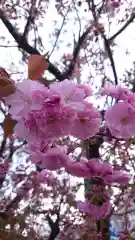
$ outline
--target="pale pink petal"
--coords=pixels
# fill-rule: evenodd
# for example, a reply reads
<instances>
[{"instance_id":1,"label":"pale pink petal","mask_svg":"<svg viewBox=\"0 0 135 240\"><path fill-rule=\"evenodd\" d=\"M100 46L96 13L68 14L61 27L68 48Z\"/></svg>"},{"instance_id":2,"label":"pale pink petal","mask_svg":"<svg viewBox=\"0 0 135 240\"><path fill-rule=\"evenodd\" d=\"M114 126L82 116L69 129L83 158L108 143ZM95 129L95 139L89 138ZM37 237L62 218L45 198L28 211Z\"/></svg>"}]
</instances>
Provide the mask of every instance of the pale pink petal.
<instances>
[{"instance_id":1,"label":"pale pink petal","mask_svg":"<svg viewBox=\"0 0 135 240\"><path fill-rule=\"evenodd\" d=\"M129 104L126 102L119 102L112 107L106 111L105 116L106 123L112 135L118 138L125 138L123 139L129 138L135 136L135 110L131 109Z\"/></svg>"},{"instance_id":2,"label":"pale pink petal","mask_svg":"<svg viewBox=\"0 0 135 240\"><path fill-rule=\"evenodd\" d=\"M102 162L98 159L93 159L89 160L86 164L89 170L90 176L95 177L93 176L98 177L104 178L104 176L112 174L113 170L110 164Z\"/></svg>"},{"instance_id":3,"label":"pale pink petal","mask_svg":"<svg viewBox=\"0 0 135 240\"><path fill-rule=\"evenodd\" d=\"M125 185L129 183L131 177L130 176L127 172L120 170L122 171L119 171L115 170L112 175L109 176L109 175L105 177L105 178L104 180L106 184L117 183L121 185Z\"/></svg>"},{"instance_id":4,"label":"pale pink petal","mask_svg":"<svg viewBox=\"0 0 135 240\"><path fill-rule=\"evenodd\" d=\"M75 162L77 163L68 162L68 165L66 167L66 171L72 175L78 177L88 177L90 176L89 173L87 166L83 163Z\"/></svg>"},{"instance_id":5,"label":"pale pink petal","mask_svg":"<svg viewBox=\"0 0 135 240\"><path fill-rule=\"evenodd\" d=\"M45 170L40 171L42 172L37 172L37 181L41 182L42 183L48 183L46 184L51 185L55 183L55 178L52 173L44 169Z\"/></svg>"},{"instance_id":6,"label":"pale pink petal","mask_svg":"<svg viewBox=\"0 0 135 240\"><path fill-rule=\"evenodd\" d=\"M86 98L92 95L92 89L90 88L91 87L85 84L77 84L77 88L79 88L83 90L85 95L84 97Z\"/></svg>"},{"instance_id":7,"label":"pale pink petal","mask_svg":"<svg viewBox=\"0 0 135 240\"><path fill-rule=\"evenodd\" d=\"M22 121L18 121L14 128L14 131L17 137L22 138L26 138L28 136L28 132L29 132L27 128L25 127L23 122Z\"/></svg>"},{"instance_id":8,"label":"pale pink petal","mask_svg":"<svg viewBox=\"0 0 135 240\"><path fill-rule=\"evenodd\" d=\"M51 85L50 86L51 91L55 91L53 92L56 93L60 95L62 102L63 105L66 106L70 107L75 110L77 110L79 111L84 109L84 106L83 101L85 97L86 94L85 93L84 88L78 87L78 84L75 83L66 79L66 80L63 81L59 83L54 83Z\"/></svg>"},{"instance_id":9,"label":"pale pink petal","mask_svg":"<svg viewBox=\"0 0 135 240\"><path fill-rule=\"evenodd\" d=\"M80 212L89 214L94 220L103 219L105 219L109 214L111 209L111 205L109 201L108 203L108 201L104 203L100 206L101 205L96 205L92 204L88 201L87 200L84 202L78 201L77 204L77 206Z\"/></svg>"},{"instance_id":10,"label":"pale pink petal","mask_svg":"<svg viewBox=\"0 0 135 240\"><path fill-rule=\"evenodd\" d=\"M58 148L50 148L49 150L44 153L37 151L36 152L31 154L31 161L34 163L39 163L39 164L41 168L45 168L51 170L55 170L66 166L69 160L69 157L63 152Z\"/></svg>"},{"instance_id":11,"label":"pale pink petal","mask_svg":"<svg viewBox=\"0 0 135 240\"><path fill-rule=\"evenodd\" d=\"M101 121L101 119L100 115L95 109L91 107L91 108L87 109L89 110L87 111L78 112L78 113L73 126L72 129L71 134L75 137L81 139L87 139L95 135L99 130L100 125Z\"/></svg>"}]
</instances>

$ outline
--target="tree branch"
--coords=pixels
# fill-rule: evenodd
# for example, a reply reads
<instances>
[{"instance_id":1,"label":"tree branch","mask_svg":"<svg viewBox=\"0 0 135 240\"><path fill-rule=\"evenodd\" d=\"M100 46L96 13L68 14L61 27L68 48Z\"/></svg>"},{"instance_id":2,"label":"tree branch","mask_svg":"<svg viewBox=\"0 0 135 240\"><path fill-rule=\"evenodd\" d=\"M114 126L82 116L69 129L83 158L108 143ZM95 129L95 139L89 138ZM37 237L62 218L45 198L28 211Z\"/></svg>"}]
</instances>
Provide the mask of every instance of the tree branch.
<instances>
[{"instance_id":1,"label":"tree branch","mask_svg":"<svg viewBox=\"0 0 135 240\"><path fill-rule=\"evenodd\" d=\"M118 36L128 27L130 23L132 23L135 18L135 13L133 13L129 19L123 26L120 30L119 30L107 40L112 41Z\"/></svg>"},{"instance_id":2,"label":"tree branch","mask_svg":"<svg viewBox=\"0 0 135 240\"><path fill-rule=\"evenodd\" d=\"M55 67L48 59L49 64L48 71L52 74L60 81L62 81L67 78L70 78L74 70L77 58L79 54L81 48L91 28L90 26L82 35L79 39L77 44L73 52L73 58L69 66L68 70L67 70L62 74L57 67ZM4 12L1 8L0 11L0 18L5 26L8 30L14 39L17 43L19 48L20 48L29 54L40 54L38 50L30 45L29 44L26 39L26 38L23 37L23 35L19 34L15 28L10 21L9 21Z\"/></svg>"},{"instance_id":3,"label":"tree branch","mask_svg":"<svg viewBox=\"0 0 135 240\"><path fill-rule=\"evenodd\" d=\"M29 15L27 21L27 22L24 29L23 36L24 38L28 38L27 37L31 23L35 22L34 21L33 8L35 4L35 0L32 0L31 7L29 11Z\"/></svg>"},{"instance_id":4,"label":"tree branch","mask_svg":"<svg viewBox=\"0 0 135 240\"><path fill-rule=\"evenodd\" d=\"M59 220L58 216L55 222L54 223L49 215L48 214L46 218L51 229L51 232L49 237L48 240L55 240L55 239L58 235L60 231L59 224Z\"/></svg>"},{"instance_id":5,"label":"tree branch","mask_svg":"<svg viewBox=\"0 0 135 240\"><path fill-rule=\"evenodd\" d=\"M23 36L24 35L19 34L15 28L16 27L13 27L12 23L9 21L4 12L1 8L0 11L0 18L5 26L8 30L9 32L17 43L19 48L20 48L25 51L29 54L40 54L38 50L31 46ZM49 62L49 64L48 71L52 74L60 81L64 80L63 79L62 73L60 72L58 68L53 65L53 64Z\"/></svg>"},{"instance_id":6,"label":"tree branch","mask_svg":"<svg viewBox=\"0 0 135 240\"><path fill-rule=\"evenodd\" d=\"M107 41L107 39L103 33L102 36L104 40L105 47L108 54L109 59L111 64L112 69L115 81L115 85L119 84L118 83L118 79L116 70L115 63L113 57L112 52L110 48L110 44L108 39Z\"/></svg>"},{"instance_id":7,"label":"tree branch","mask_svg":"<svg viewBox=\"0 0 135 240\"><path fill-rule=\"evenodd\" d=\"M59 225L60 217L61 204L63 203L63 196L62 196L60 201L58 209L56 213L57 217L55 221L56 222L53 222L50 216L49 217L49 213L46 218L48 221L48 223L51 229L51 232L49 237L48 240L55 240L55 239L58 235L60 231Z\"/></svg>"},{"instance_id":8,"label":"tree branch","mask_svg":"<svg viewBox=\"0 0 135 240\"><path fill-rule=\"evenodd\" d=\"M91 27L88 27L85 31L81 36L82 37L79 37L78 43L77 43L75 48L73 52L73 58L69 66L67 71L65 71L64 75L63 73L63 78L66 79L66 78L70 78L74 70L77 59L81 49L82 45L84 42L91 29Z\"/></svg>"}]
</instances>

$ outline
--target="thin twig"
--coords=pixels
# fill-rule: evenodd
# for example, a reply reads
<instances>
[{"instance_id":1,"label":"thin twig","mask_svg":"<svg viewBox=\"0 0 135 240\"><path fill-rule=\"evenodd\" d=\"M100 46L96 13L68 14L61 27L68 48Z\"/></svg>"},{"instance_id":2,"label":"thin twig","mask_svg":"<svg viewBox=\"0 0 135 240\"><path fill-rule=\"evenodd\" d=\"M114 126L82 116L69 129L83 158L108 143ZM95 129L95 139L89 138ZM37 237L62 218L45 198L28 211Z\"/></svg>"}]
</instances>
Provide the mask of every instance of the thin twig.
<instances>
[{"instance_id":1,"label":"thin twig","mask_svg":"<svg viewBox=\"0 0 135 240\"><path fill-rule=\"evenodd\" d=\"M135 18L135 13L133 13L129 19L123 26L124 27L122 27L113 35L108 39L110 42L112 41L118 36L128 27L130 23L132 23Z\"/></svg>"},{"instance_id":2,"label":"thin twig","mask_svg":"<svg viewBox=\"0 0 135 240\"><path fill-rule=\"evenodd\" d=\"M69 7L68 9L65 15L64 15L62 23L57 35L56 39L51 52L49 55L49 59L50 58L55 49L60 35L62 30L65 23L66 18L69 11Z\"/></svg>"},{"instance_id":3,"label":"thin twig","mask_svg":"<svg viewBox=\"0 0 135 240\"><path fill-rule=\"evenodd\" d=\"M26 39L24 39L23 35L19 34L17 31L17 30L8 19L5 14L3 10L1 8L0 10L0 18L5 26L8 30L17 43L19 48L23 50L29 54L35 54L40 55L40 52L35 48L30 45L29 44ZM60 72L58 68L54 66L51 62L48 61L49 63L48 71L52 74L60 81L64 80L63 79L62 73Z\"/></svg>"}]
</instances>

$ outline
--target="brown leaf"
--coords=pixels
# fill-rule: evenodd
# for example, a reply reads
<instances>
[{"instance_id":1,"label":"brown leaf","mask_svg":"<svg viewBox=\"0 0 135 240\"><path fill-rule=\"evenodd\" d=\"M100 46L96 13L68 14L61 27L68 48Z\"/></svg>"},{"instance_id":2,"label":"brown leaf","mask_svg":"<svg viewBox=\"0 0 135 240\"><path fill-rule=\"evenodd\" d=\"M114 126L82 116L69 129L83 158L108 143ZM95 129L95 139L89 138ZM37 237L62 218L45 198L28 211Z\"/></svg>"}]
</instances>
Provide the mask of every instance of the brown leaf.
<instances>
[{"instance_id":1,"label":"brown leaf","mask_svg":"<svg viewBox=\"0 0 135 240\"><path fill-rule=\"evenodd\" d=\"M29 56L28 67L28 78L32 80L38 80L44 72L47 68L48 70L48 67L49 65L44 56L38 55L31 55Z\"/></svg>"},{"instance_id":2,"label":"brown leaf","mask_svg":"<svg viewBox=\"0 0 135 240\"><path fill-rule=\"evenodd\" d=\"M7 85L11 83L11 80L8 78L0 76L0 88L2 85L2 87Z\"/></svg>"},{"instance_id":3,"label":"brown leaf","mask_svg":"<svg viewBox=\"0 0 135 240\"><path fill-rule=\"evenodd\" d=\"M4 68L0 67L0 76L6 77L10 78L10 76Z\"/></svg>"},{"instance_id":4,"label":"brown leaf","mask_svg":"<svg viewBox=\"0 0 135 240\"><path fill-rule=\"evenodd\" d=\"M5 136L9 136L13 134L13 130L17 122L11 118L10 114L6 115L6 116L2 125L3 125L3 128Z\"/></svg>"},{"instance_id":5,"label":"brown leaf","mask_svg":"<svg viewBox=\"0 0 135 240\"><path fill-rule=\"evenodd\" d=\"M11 94L15 91L15 87L14 87L12 82L10 78L10 76L6 71L4 68L0 67L0 98L2 97L6 97Z\"/></svg>"},{"instance_id":6,"label":"brown leaf","mask_svg":"<svg viewBox=\"0 0 135 240\"><path fill-rule=\"evenodd\" d=\"M0 67L0 86L6 86L6 85L11 83L10 76L9 75L4 68Z\"/></svg>"},{"instance_id":7,"label":"brown leaf","mask_svg":"<svg viewBox=\"0 0 135 240\"><path fill-rule=\"evenodd\" d=\"M4 87L0 86L0 98L9 96L11 94L15 92L15 88L13 84L11 83L5 86Z\"/></svg>"}]
</instances>

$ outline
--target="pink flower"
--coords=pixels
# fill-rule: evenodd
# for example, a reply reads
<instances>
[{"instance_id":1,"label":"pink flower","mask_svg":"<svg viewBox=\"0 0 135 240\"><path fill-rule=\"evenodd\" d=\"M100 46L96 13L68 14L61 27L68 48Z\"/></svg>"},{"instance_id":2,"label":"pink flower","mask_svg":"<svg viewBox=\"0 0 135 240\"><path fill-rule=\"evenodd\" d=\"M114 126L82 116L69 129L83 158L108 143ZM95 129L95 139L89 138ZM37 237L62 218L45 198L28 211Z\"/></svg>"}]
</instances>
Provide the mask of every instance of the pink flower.
<instances>
[{"instance_id":1,"label":"pink flower","mask_svg":"<svg viewBox=\"0 0 135 240\"><path fill-rule=\"evenodd\" d=\"M42 152L38 150L34 151L36 152L31 152L31 161L34 163L38 164L41 168L45 168L51 170L55 170L60 168L66 166L69 160L69 157L63 152L58 148L49 148L51 149L46 149L46 150Z\"/></svg>"},{"instance_id":2,"label":"pink flower","mask_svg":"<svg viewBox=\"0 0 135 240\"><path fill-rule=\"evenodd\" d=\"M60 111L62 107L61 103L61 99L59 95L52 95L48 96L45 100L44 98L43 105L43 109L47 112L56 112Z\"/></svg>"},{"instance_id":3,"label":"pink flower","mask_svg":"<svg viewBox=\"0 0 135 240\"><path fill-rule=\"evenodd\" d=\"M52 142L50 140L46 140L42 141L41 140L39 141L36 139L37 140L29 143L28 148L32 153L37 151L41 152L45 152L49 150L47 149L50 149L52 145Z\"/></svg>"},{"instance_id":4,"label":"pink flower","mask_svg":"<svg viewBox=\"0 0 135 240\"><path fill-rule=\"evenodd\" d=\"M88 201L87 200L84 202L78 201L77 204L77 206L80 212L84 213L88 213L94 220L105 219L109 214L111 209L111 205L109 201L108 201L104 203L100 206L92 204Z\"/></svg>"},{"instance_id":5,"label":"pink flower","mask_svg":"<svg viewBox=\"0 0 135 240\"><path fill-rule=\"evenodd\" d=\"M78 84L77 84L73 82L68 80L64 80L64 81L58 83L54 83L50 85L50 90L56 94L59 94L61 98L62 104L65 106L71 107L72 109L80 111L80 110L85 108L84 107L83 101L86 95L87 95L86 90L86 88L84 91L84 87L78 87Z\"/></svg>"},{"instance_id":6,"label":"pink flower","mask_svg":"<svg viewBox=\"0 0 135 240\"><path fill-rule=\"evenodd\" d=\"M39 183L47 183L49 185L53 185L55 182L55 178L52 173L44 169L45 170L40 171L42 172L37 172L36 179Z\"/></svg>"},{"instance_id":7,"label":"pink flower","mask_svg":"<svg viewBox=\"0 0 135 240\"><path fill-rule=\"evenodd\" d=\"M79 88L83 90L84 92L84 98L86 98L92 95L92 90L88 85L84 84L77 84L77 88Z\"/></svg>"},{"instance_id":8,"label":"pink flower","mask_svg":"<svg viewBox=\"0 0 135 240\"><path fill-rule=\"evenodd\" d=\"M103 180L107 177L105 176L109 176L112 175L113 171L113 169L111 165L107 163L101 162L99 158L98 160L96 159L90 159L92 160L88 160L85 164L87 167L89 171L89 176L94 177L101 177Z\"/></svg>"},{"instance_id":9,"label":"pink flower","mask_svg":"<svg viewBox=\"0 0 135 240\"><path fill-rule=\"evenodd\" d=\"M106 163L100 162L100 161L96 159L93 159L89 160L81 162L77 162L73 163L69 161L67 165L66 166L66 171L73 175L77 177L83 177L88 178L99 177L103 179L104 179L105 176L112 174L113 170L111 166L112 165L110 165Z\"/></svg>"},{"instance_id":10,"label":"pink flower","mask_svg":"<svg viewBox=\"0 0 135 240\"><path fill-rule=\"evenodd\" d=\"M130 92L128 88L125 88L121 86L115 86L107 84L109 85L107 86L106 86L100 90L100 94L103 96L106 95L117 99L118 100L123 100L128 99L126 98L134 93L132 93Z\"/></svg>"},{"instance_id":11,"label":"pink flower","mask_svg":"<svg viewBox=\"0 0 135 240\"><path fill-rule=\"evenodd\" d=\"M18 121L14 128L14 133L15 133L17 137L22 138L27 138L29 136L29 132L30 132L28 128L25 127L24 123L25 122L21 120L19 121ZM36 136L34 135L30 137L33 139L36 139Z\"/></svg>"},{"instance_id":12,"label":"pink flower","mask_svg":"<svg viewBox=\"0 0 135 240\"><path fill-rule=\"evenodd\" d=\"M118 102L118 103L114 105L109 109L106 111L105 116L106 123L112 135L118 138L129 138L135 136L135 109L131 108L130 104L129 104L126 102Z\"/></svg>"},{"instance_id":13,"label":"pink flower","mask_svg":"<svg viewBox=\"0 0 135 240\"><path fill-rule=\"evenodd\" d=\"M79 162L73 163L72 162L68 162L68 164L66 166L66 171L72 175L78 177L83 177L85 176L89 177L89 172L87 166L83 163Z\"/></svg>"},{"instance_id":14,"label":"pink flower","mask_svg":"<svg viewBox=\"0 0 135 240\"><path fill-rule=\"evenodd\" d=\"M120 7L121 3L121 0L109 0L109 3L110 7L115 8L113 9Z\"/></svg>"},{"instance_id":15,"label":"pink flower","mask_svg":"<svg viewBox=\"0 0 135 240\"><path fill-rule=\"evenodd\" d=\"M41 130L41 134L43 137L44 138L55 138L68 135L71 133L71 129L75 119L75 114L73 110L67 107L63 108L62 107L61 111L55 112L50 112L44 115L44 118ZM38 120L37 123L38 125Z\"/></svg>"},{"instance_id":16,"label":"pink flower","mask_svg":"<svg viewBox=\"0 0 135 240\"><path fill-rule=\"evenodd\" d=\"M44 85L38 82L32 81L27 81L27 80L21 83L17 83L15 86L16 88L16 92L14 94L10 95L5 99L5 103L10 106L9 112L12 116L12 118L17 120L21 118L28 112L31 107L32 101L32 95L34 91L47 91L47 88L44 87Z\"/></svg>"},{"instance_id":17,"label":"pink flower","mask_svg":"<svg viewBox=\"0 0 135 240\"><path fill-rule=\"evenodd\" d=\"M107 184L117 183L121 185L125 185L129 183L130 179L130 175L126 172L121 170L120 171L114 170L112 175L110 175L106 176L105 181L106 185Z\"/></svg>"},{"instance_id":18,"label":"pink flower","mask_svg":"<svg viewBox=\"0 0 135 240\"><path fill-rule=\"evenodd\" d=\"M100 125L101 121L101 119L100 115L91 105L83 110L85 111L78 112L74 123L72 129L71 134L75 137L81 139L87 139L95 135L99 130Z\"/></svg>"},{"instance_id":19,"label":"pink flower","mask_svg":"<svg viewBox=\"0 0 135 240\"><path fill-rule=\"evenodd\" d=\"M40 110L30 110L26 116L24 117L22 121L19 121L15 127L15 132L18 137L25 137L28 139L34 141L37 137L40 141L42 139L55 138L68 135L70 134L72 126L74 122L75 116L75 114L72 109L68 108L57 108L57 113L54 105L53 105L51 110L51 107L47 107L44 111L44 107ZM57 107L57 102L56 105Z\"/></svg>"},{"instance_id":20,"label":"pink flower","mask_svg":"<svg viewBox=\"0 0 135 240\"><path fill-rule=\"evenodd\" d=\"M130 179L130 177L128 173L124 171L119 171L113 170L112 166L110 164L102 162L101 161L100 159L90 159L92 160L87 160L87 162L81 162L71 163L69 160L68 163L65 167L66 171L70 173L72 175L78 177L82 177L90 179L97 180L102 183L107 184L117 183L121 185L124 185L128 183Z\"/></svg>"},{"instance_id":21,"label":"pink flower","mask_svg":"<svg viewBox=\"0 0 135 240\"><path fill-rule=\"evenodd\" d=\"M92 106L92 105L85 102L84 99L89 93L88 88L83 85L81 87L70 81L66 80L61 83L55 83L51 85L49 89L45 87L41 84L37 82L27 81L21 83L16 86L17 89L16 92L6 99L7 104L11 105L10 111L12 118L18 121L16 125L14 130L16 135L21 138L25 138L29 141L35 141L36 138L40 140L45 139L53 139L73 134L73 136L78 137L82 139L86 139L91 136L95 135L99 128L100 122L100 115Z\"/></svg>"}]
</instances>

